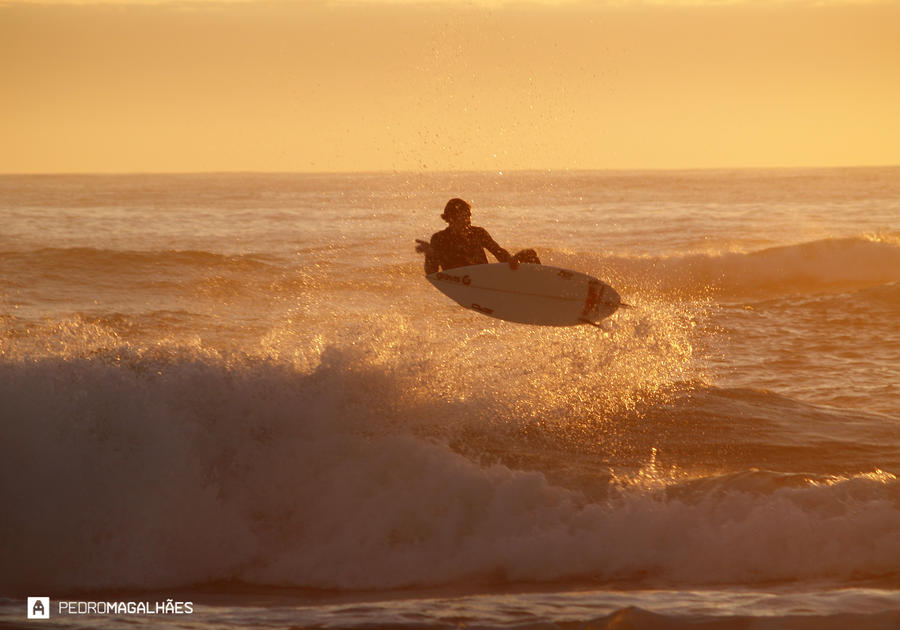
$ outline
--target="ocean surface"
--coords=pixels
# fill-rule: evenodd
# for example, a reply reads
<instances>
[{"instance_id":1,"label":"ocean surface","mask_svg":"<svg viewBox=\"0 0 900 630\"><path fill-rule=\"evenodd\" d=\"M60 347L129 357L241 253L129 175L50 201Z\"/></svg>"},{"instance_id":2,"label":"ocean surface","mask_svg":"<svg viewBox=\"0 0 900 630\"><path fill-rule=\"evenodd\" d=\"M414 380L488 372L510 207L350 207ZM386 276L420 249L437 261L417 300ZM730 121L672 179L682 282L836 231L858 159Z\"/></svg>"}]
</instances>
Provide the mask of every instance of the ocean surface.
<instances>
[{"instance_id":1,"label":"ocean surface","mask_svg":"<svg viewBox=\"0 0 900 630\"><path fill-rule=\"evenodd\" d=\"M900 624L900 168L651 172L551 172L466 174L1 176L0 186L0 624L40 626L25 620L25 596L50 596L53 627L364 628L884 629ZM413 242L443 228L442 205L457 195L473 203L473 220L510 251L533 246L545 263L600 276L634 306L593 327L547 328L505 323L459 307L427 283ZM193 601L192 615L57 615L57 601L167 601Z\"/></svg>"}]
</instances>

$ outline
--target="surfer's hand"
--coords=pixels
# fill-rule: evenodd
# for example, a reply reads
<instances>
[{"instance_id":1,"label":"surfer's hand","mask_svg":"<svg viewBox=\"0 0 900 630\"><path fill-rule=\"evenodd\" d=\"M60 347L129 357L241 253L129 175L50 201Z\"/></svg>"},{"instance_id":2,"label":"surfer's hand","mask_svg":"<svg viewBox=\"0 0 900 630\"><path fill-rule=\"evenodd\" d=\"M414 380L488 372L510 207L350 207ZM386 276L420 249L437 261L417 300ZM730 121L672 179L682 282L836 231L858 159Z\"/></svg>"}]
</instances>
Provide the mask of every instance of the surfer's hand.
<instances>
[{"instance_id":1,"label":"surfer's hand","mask_svg":"<svg viewBox=\"0 0 900 630\"><path fill-rule=\"evenodd\" d=\"M519 261L516 255L509 257L508 263L511 270L516 270L519 266Z\"/></svg>"},{"instance_id":2,"label":"surfer's hand","mask_svg":"<svg viewBox=\"0 0 900 630\"><path fill-rule=\"evenodd\" d=\"M425 241L418 239L416 239L415 251L422 254L429 255L432 253L432 249L431 244Z\"/></svg>"}]
</instances>

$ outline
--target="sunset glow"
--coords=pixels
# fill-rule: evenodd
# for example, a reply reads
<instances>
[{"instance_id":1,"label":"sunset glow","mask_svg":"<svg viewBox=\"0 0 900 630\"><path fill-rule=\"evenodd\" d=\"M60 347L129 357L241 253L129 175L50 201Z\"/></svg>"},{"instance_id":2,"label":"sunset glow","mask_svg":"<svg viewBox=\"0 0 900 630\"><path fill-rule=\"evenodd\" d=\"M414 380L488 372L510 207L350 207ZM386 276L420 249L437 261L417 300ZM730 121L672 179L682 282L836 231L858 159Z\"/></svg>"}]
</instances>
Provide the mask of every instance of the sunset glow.
<instances>
[{"instance_id":1,"label":"sunset glow","mask_svg":"<svg viewBox=\"0 0 900 630\"><path fill-rule=\"evenodd\" d=\"M471 170L881 165L900 163L900 6L886 3L578 2L368 2L0 3L0 72L4 86L0 172L291 171Z\"/></svg>"}]
</instances>

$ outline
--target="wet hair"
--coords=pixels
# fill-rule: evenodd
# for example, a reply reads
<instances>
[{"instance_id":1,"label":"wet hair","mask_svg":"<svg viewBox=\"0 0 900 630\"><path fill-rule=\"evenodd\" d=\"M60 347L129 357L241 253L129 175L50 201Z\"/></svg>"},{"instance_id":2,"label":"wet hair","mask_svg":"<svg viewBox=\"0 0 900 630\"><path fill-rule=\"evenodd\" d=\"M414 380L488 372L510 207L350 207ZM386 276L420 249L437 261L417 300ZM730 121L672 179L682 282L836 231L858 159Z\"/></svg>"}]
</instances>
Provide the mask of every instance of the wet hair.
<instances>
[{"instance_id":1,"label":"wet hair","mask_svg":"<svg viewBox=\"0 0 900 630\"><path fill-rule=\"evenodd\" d=\"M469 203L459 198L454 198L448 201L441 216L445 221L449 222L453 216L466 212L471 213L471 207Z\"/></svg>"}]
</instances>

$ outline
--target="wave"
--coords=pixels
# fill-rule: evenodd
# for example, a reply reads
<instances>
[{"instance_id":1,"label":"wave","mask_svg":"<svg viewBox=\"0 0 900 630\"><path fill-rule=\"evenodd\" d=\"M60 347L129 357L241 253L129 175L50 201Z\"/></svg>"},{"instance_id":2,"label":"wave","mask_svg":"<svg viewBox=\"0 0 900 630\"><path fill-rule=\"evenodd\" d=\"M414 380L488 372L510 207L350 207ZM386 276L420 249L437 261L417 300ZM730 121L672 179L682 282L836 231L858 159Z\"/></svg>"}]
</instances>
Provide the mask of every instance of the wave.
<instances>
[{"instance_id":1,"label":"wave","mask_svg":"<svg viewBox=\"0 0 900 630\"><path fill-rule=\"evenodd\" d=\"M616 611L606 616L585 621L584 626L601 630L616 630L623 627L638 630L695 630L699 628L715 628L719 630L744 630L749 627L758 630L824 630L853 628L857 630L880 630L897 626L900 622L900 612L888 611L873 613L854 612L825 615L798 614L792 615L750 616L683 614L673 615L659 614L636 607L628 607Z\"/></svg>"},{"instance_id":2,"label":"wave","mask_svg":"<svg viewBox=\"0 0 900 630\"><path fill-rule=\"evenodd\" d=\"M746 252L724 252L679 254L667 256L600 255L552 250L541 252L547 263L580 270L600 276L623 291L693 295L758 296L857 289L900 282L900 241L892 236L829 239ZM105 275L115 280L142 277L149 287L168 282L207 285L211 274L224 282L235 281L234 291L256 297L260 288L280 295L301 291L354 289L396 293L396 282L410 280L421 273L418 261L403 264L372 261L379 275L354 256L352 267L343 268L336 260L315 258L300 265L266 254L227 255L203 251L124 251L88 248L48 249L0 252L0 262L24 282L49 278L94 282Z\"/></svg>"},{"instance_id":3,"label":"wave","mask_svg":"<svg viewBox=\"0 0 900 630\"><path fill-rule=\"evenodd\" d=\"M234 299L257 300L272 293L272 288L279 282L284 270L278 258L262 254L227 254L198 250L172 250L150 251L85 248L45 248L36 250L0 252L0 265L7 269L12 280L9 286L29 296L34 303L44 307L67 303L75 310L85 309L85 305L97 304L120 309L147 308L147 301L165 309L189 308L197 299L215 302ZM303 279L304 273L297 279L291 279L289 291L304 290L308 284Z\"/></svg>"},{"instance_id":4,"label":"wave","mask_svg":"<svg viewBox=\"0 0 900 630\"><path fill-rule=\"evenodd\" d=\"M596 256L552 251L549 257L556 265L574 267L589 265L587 271L606 278L622 290L654 291L672 294L695 295L699 293L729 296L758 296L856 289L892 283L900 281L900 242L893 238L858 237L854 238L827 239L748 252L727 252L680 254L668 256L632 256L624 255Z\"/></svg>"},{"instance_id":5,"label":"wave","mask_svg":"<svg viewBox=\"0 0 900 630\"><path fill-rule=\"evenodd\" d=\"M521 405L486 390L463 395L442 391L443 381L416 389L391 362L347 348L324 347L317 365L306 370L282 361L172 352L129 355L125 352L0 362L4 436L0 449L0 501L4 506L1 590L8 593L118 588L158 588L223 581L346 590L415 587L477 582L492 584L583 580L588 583L681 584L763 583L809 579L896 579L900 544L900 483L893 474L875 469L816 473L752 470L744 460L730 469L702 472L708 460L691 467L689 443L698 448L820 449L826 441L784 444L791 410L806 413L798 422L820 422L808 435L840 423L826 411L743 390L688 389L686 396L594 419L593 428L570 412L579 399L547 400L550 392L536 392ZM659 431L668 422L681 437L686 458L666 458L678 451ZM851 419L864 434L884 418L862 414ZM599 454L585 442L607 435L610 441ZM720 426L733 418L742 418L743 428ZM422 368L421 358L410 358L410 370ZM655 457L645 449L653 443L661 446ZM837 435L838 450L853 446Z\"/></svg>"},{"instance_id":6,"label":"wave","mask_svg":"<svg viewBox=\"0 0 900 630\"><path fill-rule=\"evenodd\" d=\"M33 250L0 252L0 264L34 268L45 273L64 271L68 273L111 272L130 270L135 273L164 269L174 269L182 267L229 267L248 270L259 269L271 264L273 258L263 255L229 255L197 250L170 250L152 251L101 249L89 247L70 248L44 248Z\"/></svg>"},{"instance_id":7,"label":"wave","mask_svg":"<svg viewBox=\"0 0 900 630\"><path fill-rule=\"evenodd\" d=\"M578 594L527 596L483 596L477 599L455 598L451 600L432 599L388 603L382 602L306 608L293 613L294 627L306 629L391 627L399 629L450 630L463 624L485 629L528 630L558 629L635 630L694 630L714 628L718 630L832 630L883 630L897 627L900 622L900 613L893 598L888 595L838 592L821 597L794 596L789 612L764 613L748 604L768 608L773 596L737 595L729 592L697 593L672 592L647 594L631 591L620 595L602 591ZM834 607L821 602L829 597L842 601L850 612L817 612ZM734 602L745 598L750 601L739 607L747 609L744 614L729 614ZM640 603L617 608L608 604L609 600ZM888 609L871 610L873 600Z\"/></svg>"}]
</instances>

